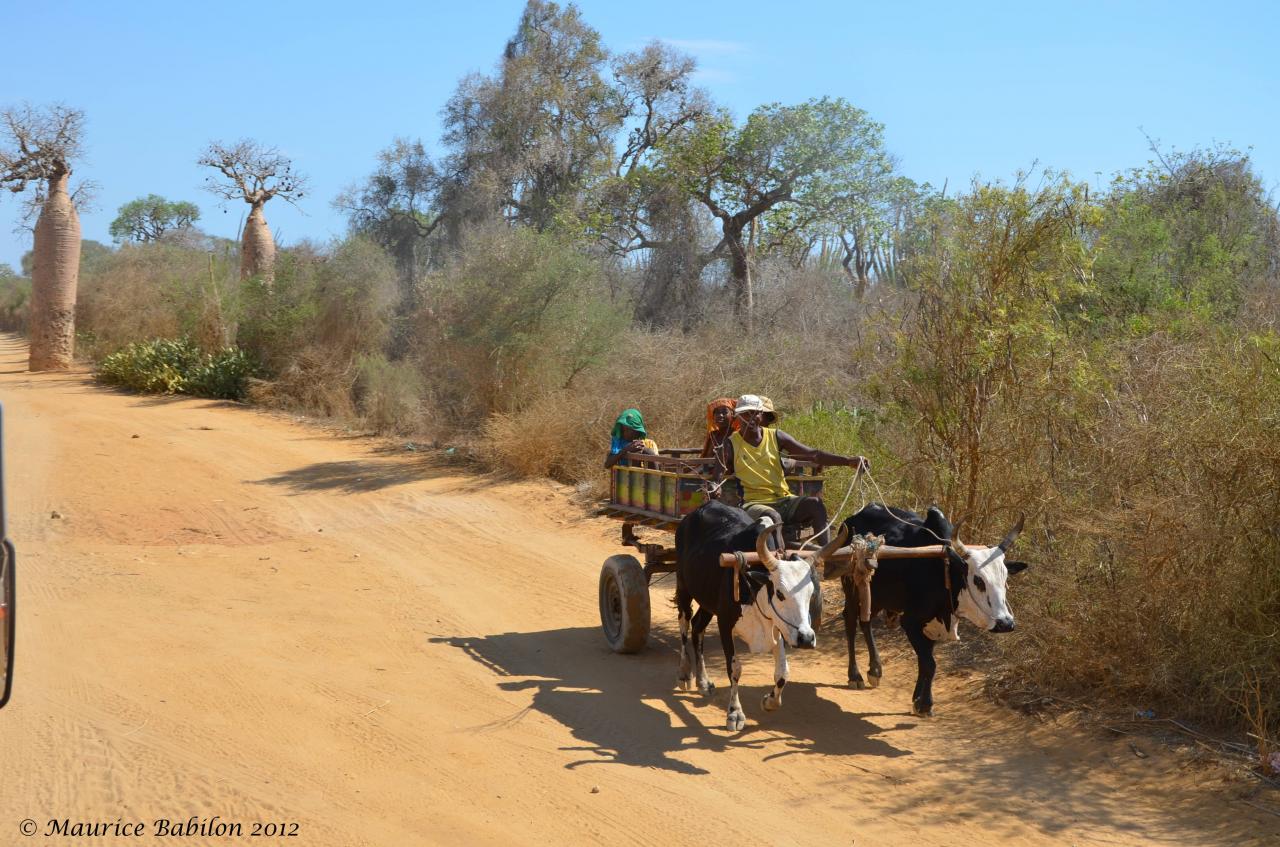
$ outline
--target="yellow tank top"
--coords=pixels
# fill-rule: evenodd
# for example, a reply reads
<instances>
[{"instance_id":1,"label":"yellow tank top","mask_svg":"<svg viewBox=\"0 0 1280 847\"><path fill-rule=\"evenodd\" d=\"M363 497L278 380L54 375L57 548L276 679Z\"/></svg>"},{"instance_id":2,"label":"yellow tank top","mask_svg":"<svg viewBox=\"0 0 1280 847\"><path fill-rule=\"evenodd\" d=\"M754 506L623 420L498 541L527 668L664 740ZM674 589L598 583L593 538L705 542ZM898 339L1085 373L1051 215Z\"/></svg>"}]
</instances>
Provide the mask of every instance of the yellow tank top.
<instances>
[{"instance_id":1,"label":"yellow tank top","mask_svg":"<svg viewBox=\"0 0 1280 847\"><path fill-rule=\"evenodd\" d=\"M775 428L764 428L760 445L754 447L745 441L740 432L734 432L731 436L734 454L734 471L744 490L744 501L748 503L771 502L791 495L784 473Z\"/></svg>"}]
</instances>

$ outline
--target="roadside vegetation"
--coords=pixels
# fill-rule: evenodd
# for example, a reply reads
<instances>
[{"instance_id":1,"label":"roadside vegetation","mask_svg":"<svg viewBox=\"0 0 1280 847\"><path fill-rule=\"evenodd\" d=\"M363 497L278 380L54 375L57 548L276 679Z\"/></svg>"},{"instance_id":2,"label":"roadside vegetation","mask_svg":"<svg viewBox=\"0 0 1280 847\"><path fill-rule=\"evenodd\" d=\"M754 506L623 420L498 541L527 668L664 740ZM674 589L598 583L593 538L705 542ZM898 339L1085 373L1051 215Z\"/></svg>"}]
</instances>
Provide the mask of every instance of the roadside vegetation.
<instances>
[{"instance_id":1,"label":"roadside vegetation","mask_svg":"<svg viewBox=\"0 0 1280 847\"><path fill-rule=\"evenodd\" d=\"M707 400L754 391L773 398L787 430L814 446L868 455L887 499L919 508L937 502L976 542L1029 515L1018 556L1035 564L1012 592L1021 622L1018 636L992 642L1004 680L1055 695L1114 701L1252 734L1264 763L1280 739L1280 232L1276 207L1245 153L1222 146L1179 152L1152 145L1153 160L1098 187L1049 171L943 192L898 175L873 117L838 98L761 106L748 116L732 117L692 83L693 61L659 42L629 54L610 53L575 7L531 0L493 73L463 78L447 105L439 160L418 139L398 138L370 159L370 174L333 201L350 216L350 236L335 244L274 245L261 210L273 195L300 202L303 182L282 154L253 142L211 144L201 161L215 170L214 191L251 205L242 244L200 234L195 204L147 195L122 209L116 247L83 243L75 321L80 353L97 363L102 381L137 389L247 399L454 447L498 470L560 480L600 494L602 457L615 414L637 405L662 446L700 444ZM0 268L0 327L21 327L29 317L32 271ZM829 507L839 506L850 477L828 475Z\"/></svg>"}]
</instances>

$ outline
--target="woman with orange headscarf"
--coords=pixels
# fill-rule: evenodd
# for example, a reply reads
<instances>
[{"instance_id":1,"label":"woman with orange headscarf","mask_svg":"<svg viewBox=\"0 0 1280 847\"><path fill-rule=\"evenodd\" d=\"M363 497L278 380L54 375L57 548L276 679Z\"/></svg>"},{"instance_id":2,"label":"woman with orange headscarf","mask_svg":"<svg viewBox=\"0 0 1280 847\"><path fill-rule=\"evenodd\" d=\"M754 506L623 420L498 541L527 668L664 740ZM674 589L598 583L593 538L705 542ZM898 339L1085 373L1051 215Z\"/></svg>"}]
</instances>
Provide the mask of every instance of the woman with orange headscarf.
<instances>
[{"instance_id":1,"label":"woman with orange headscarf","mask_svg":"<svg viewBox=\"0 0 1280 847\"><path fill-rule=\"evenodd\" d=\"M722 397L711 402L707 408L707 427L708 431L701 454L702 457L716 457L721 470L725 467L724 446L732 432L738 429L738 422L734 415L736 401L732 398Z\"/></svg>"}]
</instances>

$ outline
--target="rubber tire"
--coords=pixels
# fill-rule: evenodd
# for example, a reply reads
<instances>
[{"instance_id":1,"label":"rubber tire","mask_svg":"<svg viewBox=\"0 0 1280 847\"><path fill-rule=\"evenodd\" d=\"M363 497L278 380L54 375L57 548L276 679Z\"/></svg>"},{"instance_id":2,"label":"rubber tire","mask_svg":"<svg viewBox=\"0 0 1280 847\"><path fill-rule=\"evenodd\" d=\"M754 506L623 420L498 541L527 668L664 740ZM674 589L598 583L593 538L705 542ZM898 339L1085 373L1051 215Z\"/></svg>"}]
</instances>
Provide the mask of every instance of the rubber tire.
<instances>
[{"instance_id":1,"label":"rubber tire","mask_svg":"<svg viewBox=\"0 0 1280 847\"><path fill-rule=\"evenodd\" d=\"M620 554L609 557L603 564L599 582L599 602L602 627L606 641L615 653L636 653L645 646L650 631L651 611L648 583L643 568L633 555Z\"/></svg>"},{"instance_id":2,"label":"rubber tire","mask_svg":"<svg viewBox=\"0 0 1280 847\"><path fill-rule=\"evenodd\" d=\"M810 610L811 625L815 632L818 630L822 623L823 613L823 596L821 582L815 579L815 590L811 598L809 612Z\"/></svg>"}]
</instances>

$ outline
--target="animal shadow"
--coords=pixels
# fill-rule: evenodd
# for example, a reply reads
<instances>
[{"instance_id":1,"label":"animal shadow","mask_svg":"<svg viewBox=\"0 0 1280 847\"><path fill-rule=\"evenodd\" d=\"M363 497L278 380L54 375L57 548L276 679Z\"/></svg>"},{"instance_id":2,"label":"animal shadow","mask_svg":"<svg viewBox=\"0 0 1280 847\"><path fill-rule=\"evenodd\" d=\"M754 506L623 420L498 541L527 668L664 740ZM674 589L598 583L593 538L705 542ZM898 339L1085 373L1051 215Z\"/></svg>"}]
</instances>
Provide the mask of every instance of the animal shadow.
<instances>
[{"instance_id":1,"label":"animal shadow","mask_svg":"<svg viewBox=\"0 0 1280 847\"><path fill-rule=\"evenodd\" d=\"M564 725L581 744L563 749L583 755L566 765L569 770L593 764L616 764L658 768L686 774L704 774L708 772L678 756L691 750L759 749L769 758L800 755L896 757L908 754L878 736L888 731L820 696L815 686L796 681L787 686L782 710L766 714L759 708L759 699L769 688L756 678L742 688L749 724L743 733L727 733L723 728L728 683L720 673L716 691L710 696L674 691L677 668L674 638L651 636L649 649L637 655L615 655L605 645L597 627L579 628L431 639L431 643L460 649L501 678L497 686L506 691L532 691L531 707ZM479 730L486 732L521 719L522 713Z\"/></svg>"}]
</instances>

